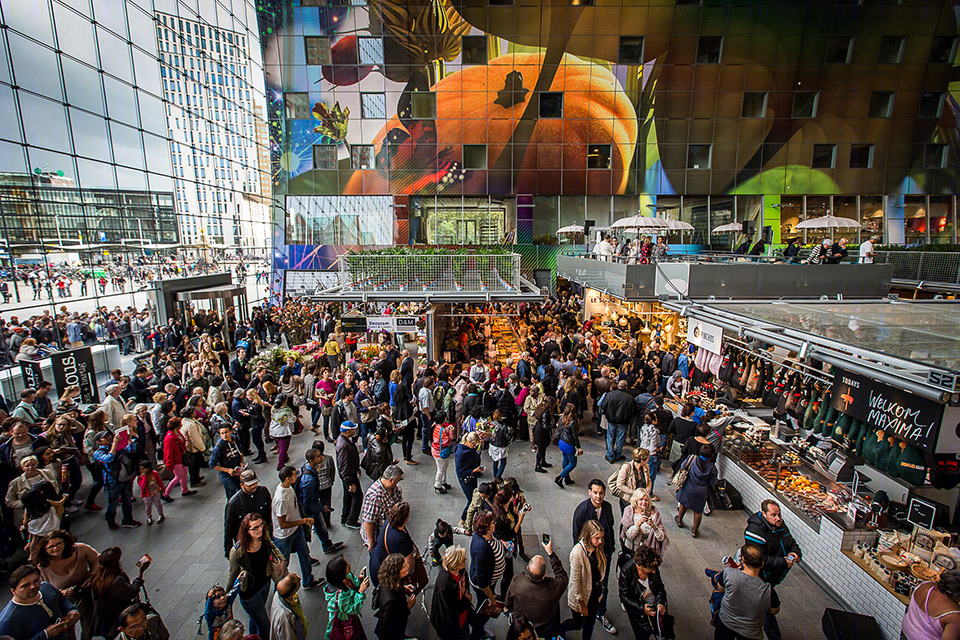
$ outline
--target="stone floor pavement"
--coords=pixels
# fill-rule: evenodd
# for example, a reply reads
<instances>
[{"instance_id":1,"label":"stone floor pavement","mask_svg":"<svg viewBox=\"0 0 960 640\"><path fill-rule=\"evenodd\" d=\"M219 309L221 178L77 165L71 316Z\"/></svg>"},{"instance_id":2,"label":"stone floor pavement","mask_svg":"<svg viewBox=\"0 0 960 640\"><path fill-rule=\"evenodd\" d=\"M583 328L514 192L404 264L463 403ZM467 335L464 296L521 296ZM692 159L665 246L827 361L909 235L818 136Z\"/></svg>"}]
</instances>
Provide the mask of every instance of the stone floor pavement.
<instances>
[{"instance_id":1,"label":"stone floor pavement","mask_svg":"<svg viewBox=\"0 0 960 640\"><path fill-rule=\"evenodd\" d=\"M150 600L162 616L175 639L195 638L206 592L215 582L226 582L228 566L222 550L222 517L224 494L214 471L205 470L207 483L198 494L166 505L167 522L134 530L109 531L101 516L84 513L75 521L73 529L78 538L100 550L119 544L124 550L123 564L129 573L136 573L135 561L145 551L154 558L145 578ZM723 511L704 518L699 539L691 539L689 527L680 531L673 522L677 507L666 481L666 466L657 481L656 493L663 498L658 504L671 541L664 554L662 574L668 592L670 612L677 618L677 639L703 640L714 635L709 622L709 583L703 573L704 567L719 567L722 556L733 553L742 542L747 513ZM555 474L534 473L534 456L527 443L517 442L510 447L506 476L516 476L533 508L523 523L528 555L540 550L534 546L542 533L550 533L565 566L572 543L571 518L576 505L585 498L590 478L606 479L614 468L603 459L602 443L589 429L582 439L584 453L572 475L577 484L561 491L551 482ZM456 524L465 501L452 475L453 492L438 496L432 489L435 467L431 459L423 455L420 466L404 466L403 494L413 507L408 529L423 548L438 516ZM784 639L821 638L820 621L824 608L839 606L802 571L794 571L778 589L783 605L779 618ZM358 532L339 527L339 513L334 513L332 537L345 543L344 555L356 569L366 564L367 554ZM309 638L322 638L326 618L324 597L320 589L300 593L310 624ZM626 638L633 636L625 614L619 606L615 576L610 579L609 618ZM408 636L422 639L436 637L423 608L416 606L407 629ZM298 467L312 439L309 431L293 439L291 457ZM263 483L272 490L277 485L274 456L268 463L255 467ZM362 617L371 640L376 620L369 606ZM507 631L504 619L488 625L502 639ZM326 559L315 539L311 548L314 556L322 559L320 576ZM560 454L553 446L547 458L559 469ZM233 610L245 624L248 618L237 601ZM135 504L135 518L145 521L142 502ZM341 498L339 484L334 488L334 504L338 511ZM426 594L428 605L435 575L434 569ZM457 543L469 548L469 538L459 538ZM594 630L597 638L606 635L599 626ZM515 570L522 571L522 560L516 559ZM290 568L299 572L299 563L294 560ZM484 455L488 470L493 466Z\"/></svg>"}]
</instances>

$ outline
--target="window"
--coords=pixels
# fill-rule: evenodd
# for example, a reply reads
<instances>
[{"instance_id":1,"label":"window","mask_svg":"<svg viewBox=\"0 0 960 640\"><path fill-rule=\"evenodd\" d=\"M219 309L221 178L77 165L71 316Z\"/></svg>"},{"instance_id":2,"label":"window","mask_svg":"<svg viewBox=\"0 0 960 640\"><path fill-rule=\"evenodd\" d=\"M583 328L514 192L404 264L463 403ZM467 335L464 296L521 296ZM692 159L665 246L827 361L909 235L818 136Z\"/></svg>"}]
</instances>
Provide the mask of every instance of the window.
<instances>
[{"instance_id":1,"label":"window","mask_svg":"<svg viewBox=\"0 0 960 640\"><path fill-rule=\"evenodd\" d=\"M309 100L309 95L306 93L288 93L284 95L285 107L285 117L288 119L311 119L311 110Z\"/></svg>"},{"instance_id":2,"label":"window","mask_svg":"<svg viewBox=\"0 0 960 640\"><path fill-rule=\"evenodd\" d=\"M415 119L436 119L436 93L424 91L422 92L414 92L411 99L412 117Z\"/></svg>"},{"instance_id":3,"label":"window","mask_svg":"<svg viewBox=\"0 0 960 640\"><path fill-rule=\"evenodd\" d=\"M836 145L832 144L814 144L813 154L811 167L817 169L831 169L835 167L835 157Z\"/></svg>"},{"instance_id":4,"label":"window","mask_svg":"<svg viewBox=\"0 0 960 640\"><path fill-rule=\"evenodd\" d=\"M364 65L384 65L383 42L382 38L376 37L358 37L359 64Z\"/></svg>"},{"instance_id":5,"label":"window","mask_svg":"<svg viewBox=\"0 0 960 640\"><path fill-rule=\"evenodd\" d=\"M699 64L716 64L720 62L723 40L722 36L706 36L700 35L698 41L698 45L696 62Z\"/></svg>"},{"instance_id":6,"label":"window","mask_svg":"<svg viewBox=\"0 0 960 640\"><path fill-rule=\"evenodd\" d=\"M795 92L792 113L792 118L811 118L816 117L818 101L818 92Z\"/></svg>"},{"instance_id":7,"label":"window","mask_svg":"<svg viewBox=\"0 0 960 640\"><path fill-rule=\"evenodd\" d=\"M643 52L644 40L643 36L639 36L631 37L621 36L619 42L619 47L618 62L621 64L643 64Z\"/></svg>"},{"instance_id":8,"label":"window","mask_svg":"<svg viewBox=\"0 0 960 640\"><path fill-rule=\"evenodd\" d=\"M326 37L304 37L306 65L323 65L330 64L331 60L330 51L330 39Z\"/></svg>"},{"instance_id":9,"label":"window","mask_svg":"<svg viewBox=\"0 0 960 640\"><path fill-rule=\"evenodd\" d=\"M595 144L588 145L587 154L587 169L609 169L611 162L611 145L607 144Z\"/></svg>"},{"instance_id":10,"label":"window","mask_svg":"<svg viewBox=\"0 0 960 640\"><path fill-rule=\"evenodd\" d=\"M333 170L337 169L337 149L336 145L313 145L313 154L314 168L322 170Z\"/></svg>"},{"instance_id":11,"label":"window","mask_svg":"<svg viewBox=\"0 0 960 640\"><path fill-rule=\"evenodd\" d=\"M487 37L482 35L475 35L473 36L462 36L462 64L487 64Z\"/></svg>"},{"instance_id":12,"label":"window","mask_svg":"<svg viewBox=\"0 0 960 640\"><path fill-rule=\"evenodd\" d=\"M465 169L474 170L481 170L486 169L487 149L486 145L482 144L465 144L463 147L463 161Z\"/></svg>"},{"instance_id":13,"label":"window","mask_svg":"<svg viewBox=\"0 0 960 640\"><path fill-rule=\"evenodd\" d=\"M927 169L941 169L946 167L947 148L947 144L927 144L924 145L921 163L922 168Z\"/></svg>"},{"instance_id":14,"label":"window","mask_svg":"<svg viewBox=\"0 0 960 640\"><path fill-rule=\"evenodd\" d=\"M894 92L872 92L868 110L868 117L875 118L888 118L892 116L893 105L894 101Z\"/></svg>"},{"instance_id":15,"label":"window","mask_svg":"<svg viewBox=\"0 0 960 640\"><path fill-rule=\"evenodd\" d=\"M361 117L365 119L376 118L381 119L385 119L386 115L386 98L384 93L361 93Z\"/></svg>"},{"instance_id":16,"label":"window","mask_svg":"<svg viewBox=\"0 0 960 640\"><path fill-rule=\"evenodd\" d=\"M710 169L711 148L711 144L692 144L688 146L687 165L687 169Z\"/></svg>"},{"instance_id":17,"label":"window","mask_svg":"<svg viewBox=\"0 0 960 640\"><path fill-rule=\"evenodd\" d=\"M744 92L743 99L741 117L746 118L761 118L766 116L767 92Z\"/></svg>"},{"instance_id":18,"label":"window","mask_svg":"<svg viewBox=\"0 0 960 640\"><path fill-rule=\"evenodd\" d=\"M932 63L951 63L955 60L958 38L951 36L938 36L933 39L929 60Z\"/></svg>"},{"instance_id":19,"label":"window","mask_svg":"<svg viewBox=\"0 0 960 640\"><path fill-rule=\"evenodd\" d=\"M545 92L540 94L539 103L539 117L544 118L561 118L563 115L563 92Z\"/></svg>"},{"instance_id":20,"label":"window","mask_svg":"<svg viewBox=\"0 0 960 640\"><path fill-rule=\"evenodd\" d=\"M873 144L853 144L851 148L849 165L851 169L866 169L871 168L872 164L873 148Z\"/></svg>"},{"instance_id":21,"label":"window","mask_svg":"<svg viewBox=\"0 0 960 640\"><path fill-rule=\"evenodd\" d=\"M945 97L943 93L931 92L922 92L918 115L919 118L938 118L941 116Z\"/></svg>"},{"instance_id":22,"label":"window","mask_svg":"<svg viewBox=\"0 0 960 640\"><path fill-rule=\"evenodd\" d=\"M852 48L852 37L841 36L839 37L831 37L828 41L826 57L825 62L829 64L843 64L849 62Z\"/></svg>"},{"instance_id":23,"label":"window","mask_svg":"<svg viewBox=\"0 0 960 640\"><path fill-rule=\"evenodd\" d=\"M353 170L371 169L375 169L375 157L373 145L352 145L351 150L351 165Z\"/></svg>"},{"instance_id":24,"label":"window","mask_svg":"<svg viewBox=\"0 0 960 640\"><path fill-rule=\"evenodd\" d=\"M881 44L878 59L879 64L898 64L902 62L903 53L905 44L905 38L901 36L886 36L881 39Z\"/></svg>"}]
</instances>

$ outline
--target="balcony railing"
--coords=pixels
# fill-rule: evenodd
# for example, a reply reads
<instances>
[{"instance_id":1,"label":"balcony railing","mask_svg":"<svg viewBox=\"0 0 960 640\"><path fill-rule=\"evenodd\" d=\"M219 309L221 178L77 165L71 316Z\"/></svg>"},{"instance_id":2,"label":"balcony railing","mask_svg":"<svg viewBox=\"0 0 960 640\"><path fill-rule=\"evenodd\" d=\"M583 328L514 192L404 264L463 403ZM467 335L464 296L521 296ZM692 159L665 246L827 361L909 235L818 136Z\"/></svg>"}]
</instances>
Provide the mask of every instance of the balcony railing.
<instances>
[{"instance_id":1,"label":"balcony railing","mask_svg":"<svg viewBox=\"0 0 960 640\"><path fill-rule=\"evenodd\" d=\"M345 292L400 292L404 293L421 292L492 292L518 293L521 288L520 270L521 258L519 254L473 255L370 255L358 254L345 256L341 263L340 282Z\"/></svg>"}]
</instances>

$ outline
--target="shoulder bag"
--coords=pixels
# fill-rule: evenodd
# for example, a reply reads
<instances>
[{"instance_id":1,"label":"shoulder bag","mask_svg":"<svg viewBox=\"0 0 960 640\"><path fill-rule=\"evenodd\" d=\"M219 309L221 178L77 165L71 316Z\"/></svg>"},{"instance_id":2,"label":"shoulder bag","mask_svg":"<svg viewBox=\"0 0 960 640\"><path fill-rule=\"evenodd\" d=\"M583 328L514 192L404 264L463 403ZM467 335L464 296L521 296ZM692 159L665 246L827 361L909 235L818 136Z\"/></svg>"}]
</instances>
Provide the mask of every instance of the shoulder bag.
<instances>
[{"instance_id":1,"label":"shoulder bag","mask_svg":"<svg viewBox=\"0 0 960 640\"><path fill-rule=\"evenodd\" d=\"M692 464L696 454L690 454L672 478L671 483L675 486L675 490L679 490L686 482L689 476L689 470Z\"/></svg>"},{"instance_id":2,"label":"shoulder bag","mask_svg":"<svg viewBox=\"0 0 960 640\"><path fill-rule=\"evenodd\" d=\"M329 640L365 640L366 636L358 615L351 615L347 616L346 620L341 619L339 613L334 612L329 636ZM339 612L339 601L342 591L338 591L336 598L335 609Z\"/></svg>"}]
</instances>

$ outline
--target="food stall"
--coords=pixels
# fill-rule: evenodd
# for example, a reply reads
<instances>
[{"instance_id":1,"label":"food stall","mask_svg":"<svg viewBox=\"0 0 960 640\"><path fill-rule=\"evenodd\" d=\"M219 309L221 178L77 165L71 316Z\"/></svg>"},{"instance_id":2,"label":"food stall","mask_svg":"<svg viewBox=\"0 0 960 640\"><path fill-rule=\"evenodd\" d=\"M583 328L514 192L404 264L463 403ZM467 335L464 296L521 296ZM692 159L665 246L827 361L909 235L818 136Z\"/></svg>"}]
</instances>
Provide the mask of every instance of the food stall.
<instances>
[{"instance_id":1,"label":"food stall","mask_svg":"<svg viewBox=\"0 0 960 640\"><path fill-rule=\"evenodd\" d=\"M686 301L666 304L694 322L714 328L720 337L721 357L716 374L722 387L741 390L716 401L730 403L735 418L725 429L719 465L725 479L740 492L746 509L757 510L764 499L778 500L785 521L804 552L801 566L850 610L875 617L886 638L899 638L901 619L913 589L924 579L936 579L943 570L960 566L957 533L960 476L958 472L960 400L956 390L960 375L960 304L939 302L863 302L693 303Z\"/></svg>"},{"instance_id":2,"label":"food stall","mask_svg":"<svg viewBox=\"0 0 960 640\"><path fill-rule=\"evenodd\" d=\"M609 293L603 292L587 287L584 291L583 321L592 321L591 330L601 335L611 348L622 349L632 336L645 346L658 341L665 347L683 340L687 332L686 320L676 312L666 308L659 302L631 302L625 301Z\"/></svg>"}]
</instances>

